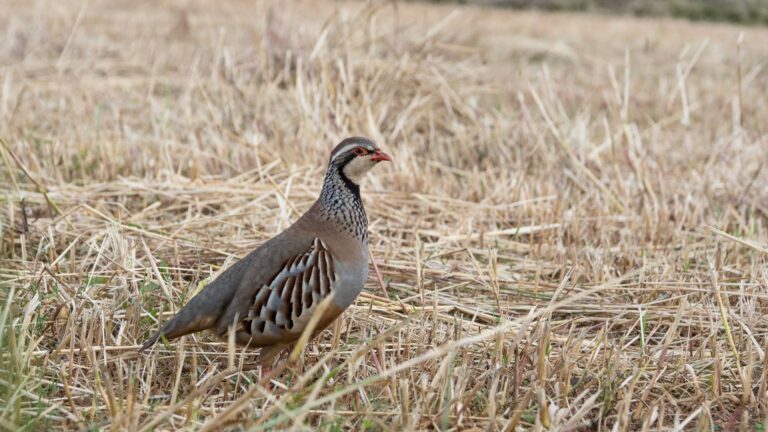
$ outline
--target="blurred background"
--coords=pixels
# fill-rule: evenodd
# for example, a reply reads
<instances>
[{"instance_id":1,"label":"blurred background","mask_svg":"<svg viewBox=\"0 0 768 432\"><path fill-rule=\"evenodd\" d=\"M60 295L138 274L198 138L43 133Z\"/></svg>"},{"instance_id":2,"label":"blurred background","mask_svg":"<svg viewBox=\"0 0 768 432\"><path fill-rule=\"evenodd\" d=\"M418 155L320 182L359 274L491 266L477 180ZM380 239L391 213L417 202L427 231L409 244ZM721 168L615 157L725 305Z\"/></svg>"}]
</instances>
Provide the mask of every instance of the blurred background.
<instances>
[{"instance_id":1,"label":"blurred background","mask_svg":"<svg viewBox=\"0 0 768 432\"><path fill-rule=\"evenodd\" d=\"M324 430L515 430L519 429L652 430L764 430L768 407L765 348L768 344L768 32L764 0L597 1L581 0L426 2L378 1L251 1L1 0L0 21L0 429L217 429L227 427ZM383 299L373 277L357 303L268 392L253 390L254 353L230 353L214 338L202 334L139 356L136 345L214 276L292 222L317 197L331 147L349 135L369 135L395 160L367 177L362 194L370 221L371 247L391 296Z\"/></svg>"},{"instance_id":2,"label":"blurred background","mask_svg":"<svg viewBox=\"0 0 768 432\"><path fill-rule=\"evenodd\" d=\"M761 0L432 0L436 3L443 3L448 2L520 9L536 9L550 11L579 11L597 13L613 13L652 17L673 17L694 20L717 21L725 21L737 23L764 24L768 23L768 4Z\"/></svg>"}]
</instances>

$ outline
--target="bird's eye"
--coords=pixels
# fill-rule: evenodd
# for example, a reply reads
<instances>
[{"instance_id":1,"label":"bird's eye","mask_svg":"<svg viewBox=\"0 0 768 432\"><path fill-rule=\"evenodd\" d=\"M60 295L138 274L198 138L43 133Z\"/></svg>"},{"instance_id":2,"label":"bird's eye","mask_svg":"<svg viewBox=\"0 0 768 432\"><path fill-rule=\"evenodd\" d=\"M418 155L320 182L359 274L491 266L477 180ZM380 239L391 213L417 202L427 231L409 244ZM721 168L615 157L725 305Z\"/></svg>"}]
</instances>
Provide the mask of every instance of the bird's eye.
<instances>
[{"instance_id":1,"label":"bird's eye","mask_svg":"<svg viewBox=\"0 0 768 432\"><path fill-rule=\"evenodd\" d=\"M354 149L354 153L359 156L365 155L369 153L368 152L364 147L357 147Z\"/></svg>"}]
</instances>

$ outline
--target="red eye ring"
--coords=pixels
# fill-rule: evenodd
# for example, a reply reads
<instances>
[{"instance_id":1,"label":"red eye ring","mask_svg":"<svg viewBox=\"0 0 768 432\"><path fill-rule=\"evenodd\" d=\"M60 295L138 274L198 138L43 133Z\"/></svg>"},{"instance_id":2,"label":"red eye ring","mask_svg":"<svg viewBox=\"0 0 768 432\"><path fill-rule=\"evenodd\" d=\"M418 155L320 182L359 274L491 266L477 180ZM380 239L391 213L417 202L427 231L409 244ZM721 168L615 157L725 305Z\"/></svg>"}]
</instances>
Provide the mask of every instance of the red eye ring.
<instances>
[{"instance_id":1,"label":"red eye ring","mask_svg":"<svg viewBox=\"0 0 768 432\"><path fill-rule=\"evenodd\" d=\"M354 149L354 153L359 156L362 156L368 154L368 151L363 147L357 147Z\"/></svg>"}]
</instances>

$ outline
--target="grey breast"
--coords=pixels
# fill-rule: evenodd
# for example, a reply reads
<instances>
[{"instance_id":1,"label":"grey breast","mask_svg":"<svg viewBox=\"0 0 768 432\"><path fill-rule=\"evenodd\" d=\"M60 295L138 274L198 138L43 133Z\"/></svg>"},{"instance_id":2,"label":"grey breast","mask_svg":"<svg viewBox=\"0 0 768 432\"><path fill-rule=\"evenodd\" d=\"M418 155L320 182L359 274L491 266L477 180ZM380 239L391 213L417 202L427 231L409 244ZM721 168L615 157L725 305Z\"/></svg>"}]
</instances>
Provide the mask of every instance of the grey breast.
<instances>
[{"instance_id":1,"label":"grey breast","mask_svg":"<svg viewBox=\"0 0 768 432\"><path fill-rule=\"evenodd\" d=\"M368 273L368 248L366 243L353 245L348 249L338 255L344 255L345 260L340 256L335 259L337 276L336 289L334 297L334 301L340 308L345 309L352 304L363 289Z\"/></svg>"}]
</instances>

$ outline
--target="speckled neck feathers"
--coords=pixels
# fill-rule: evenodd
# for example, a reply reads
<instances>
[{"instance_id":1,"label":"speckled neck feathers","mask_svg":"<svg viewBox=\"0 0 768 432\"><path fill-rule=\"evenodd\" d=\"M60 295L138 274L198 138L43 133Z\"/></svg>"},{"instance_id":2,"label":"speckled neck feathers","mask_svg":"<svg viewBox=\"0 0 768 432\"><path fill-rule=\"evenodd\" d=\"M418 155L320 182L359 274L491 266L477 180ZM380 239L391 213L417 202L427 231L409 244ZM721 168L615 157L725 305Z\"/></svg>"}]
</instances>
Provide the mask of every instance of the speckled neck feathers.
<instances>
[{"instance_id":1,"label":"speckled neck feathers","mask_svg":"<svg viewBox=\"0 0 768 432\"><path fill-rule=\"evenodd\" d=\"M344 176L342 172L343 164L332 164L328 169L325 177L322 191L319 200L319 215L322 220L336 224L338 228L361 241L367 242L368 234L368 223L367 218L360 195L359 186Z\"/></svg>"}]
</instances>

